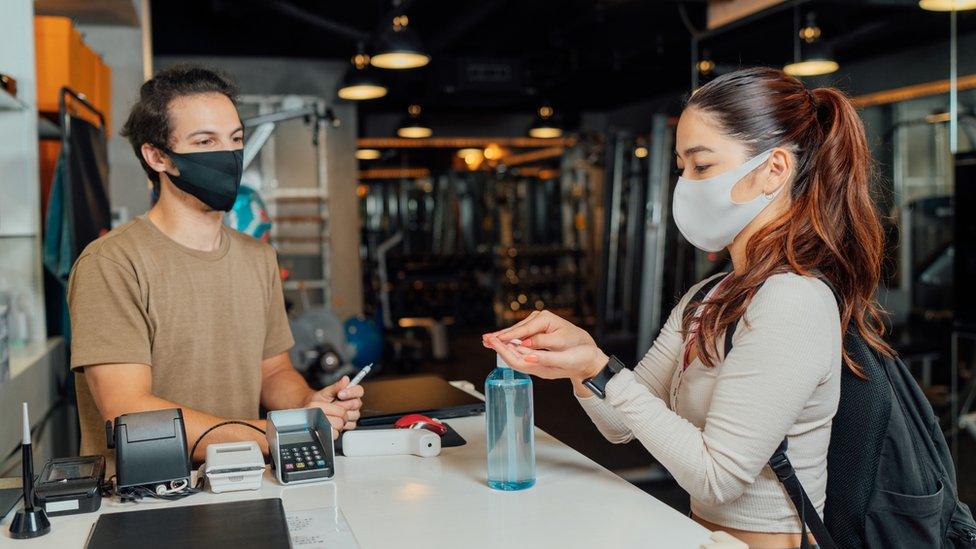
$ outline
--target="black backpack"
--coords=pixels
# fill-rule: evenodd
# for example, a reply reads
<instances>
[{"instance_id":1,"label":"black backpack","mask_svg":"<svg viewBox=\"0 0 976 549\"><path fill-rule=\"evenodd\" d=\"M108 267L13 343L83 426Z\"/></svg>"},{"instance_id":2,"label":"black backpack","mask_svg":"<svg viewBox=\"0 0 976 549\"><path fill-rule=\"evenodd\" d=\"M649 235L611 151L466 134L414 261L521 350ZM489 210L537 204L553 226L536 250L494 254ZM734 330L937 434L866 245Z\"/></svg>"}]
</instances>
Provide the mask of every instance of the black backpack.
<instances>
[{"instance_id":1,"label":"black backpack","mask_svg":"<svg viewBox=\"0 0 976 549\"><path fill-rule=\"evenodd\" d=\"M852 323L844 337L844 349L863 370L868 379L862 379L842 366L839 409L833 419L827 465L828 477L823 521L818 515L796 476L787 456L787 439L783 441L768 463L788 493L803 524L801 548L809 547L806 532L808 526L822 549L863 547L880 548L976 548L976 524L968 507L958 500L955 472L948 446L933 410L908 368L899 358L889 358L872 351ZM697 291L689 306L702 301L710 290L725 277L718 276ZM732 349L732 339L738 324L734 323L725 333L725 357ZM832 284L821 278L833 292Z\"/></svg>"}]
</instances>

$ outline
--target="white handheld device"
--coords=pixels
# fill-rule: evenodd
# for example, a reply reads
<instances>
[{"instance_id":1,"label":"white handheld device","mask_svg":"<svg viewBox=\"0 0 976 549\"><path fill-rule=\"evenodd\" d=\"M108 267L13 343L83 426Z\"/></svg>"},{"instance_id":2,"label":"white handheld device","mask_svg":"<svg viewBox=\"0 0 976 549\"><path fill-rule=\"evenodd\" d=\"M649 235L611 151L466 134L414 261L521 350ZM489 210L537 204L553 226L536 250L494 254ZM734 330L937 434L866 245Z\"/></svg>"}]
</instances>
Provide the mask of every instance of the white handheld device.
<instances>
[{"instance_id":1,"label":"white handheld device","mask_svg":"<svg viewBox=\"0 0 976 549\"><path fill-rule=\"evenodd\" d=\"M441 441L440 436L425 429L370 429L348 431L343 434L342 443L343 455L350 457L403 455L415 455L421 457L433 457L439 455L441 450Z\"/></svg>"}]
</instances>

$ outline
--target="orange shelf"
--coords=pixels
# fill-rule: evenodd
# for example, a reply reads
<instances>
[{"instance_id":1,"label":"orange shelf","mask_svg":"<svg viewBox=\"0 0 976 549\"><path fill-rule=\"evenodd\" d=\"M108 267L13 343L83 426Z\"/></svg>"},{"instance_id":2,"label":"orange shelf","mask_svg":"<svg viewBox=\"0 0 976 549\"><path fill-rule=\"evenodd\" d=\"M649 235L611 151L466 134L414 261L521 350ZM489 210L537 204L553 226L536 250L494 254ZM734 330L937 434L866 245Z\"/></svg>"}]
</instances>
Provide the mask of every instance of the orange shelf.
<instances>
[{"instance_id":1,"label":"orange shelf","mask_svg":"<svg viewBox=\"0 0 976 549\"><path fill-rule=\"evenodd\" d=\"M109 118L111 101L111 68L83 41L79 32L73 27L69 18L57 16L35 16L34 21L36 60L38 111L46 113L58 113L60 89L66 86L85 96L106 118L106 133L111 126ZM99 123L96 116L83 107L72 112L95 124Z\"/></svg>"}]
</instances>

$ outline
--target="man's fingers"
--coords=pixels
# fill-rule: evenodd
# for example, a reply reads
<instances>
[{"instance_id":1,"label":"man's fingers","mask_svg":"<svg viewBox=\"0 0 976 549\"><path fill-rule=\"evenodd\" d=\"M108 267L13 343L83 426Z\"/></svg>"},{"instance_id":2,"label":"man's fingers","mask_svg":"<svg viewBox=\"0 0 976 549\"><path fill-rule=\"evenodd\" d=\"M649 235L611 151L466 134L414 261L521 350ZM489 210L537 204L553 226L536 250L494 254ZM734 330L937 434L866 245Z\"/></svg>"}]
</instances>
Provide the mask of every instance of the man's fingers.
<instances>
[{"instance_id":1,"label":"man's fingers","mask_svg":"<svg viewBox=\"0 0 976 549\"><path fill-rule=\"evenodd\" d=\"M347 413L346 409L339 405L334 403L329 403L321 401L314 402L314 406L321 409L328 418L335 417L344 419Z\"/></svg>"},{"instance_id":2,"label":"man's fingers","mask_svg":"<svg viewBox=\"0 0 976 549\"><path fill-rule=\"evenodd\" d=\"M337 417L329 415L327 418L334 429L341 430L344 425L346 421L344 417Z\"/></svg>"},{"instance_id":3,"label":"man's fingers","mask_svg":"<svg viewBox=\"0 0 976 549\"><path fill-rule=\"evenodd\" d=\"M338 397L343 400L350 399L357 399L363 397L365 392L364 389L361 385L357 385L350 388L344 388L338 392ZM343 379L347 380L348 385L348 379L345 375Z\"/></svg>"},{"instance_id":4,"label":"man's fingers","mask_svg":"<svg viewBox=\"0 0 976 549\"><path fill-rule=\"evenodd\" d=\"M360 410L353 410L348 412L345 419L347 423L355 423L361 416Z\"/></svg>"},{"instance_id":5,"label":"man's fingers","mask_svg":"<svg viewBox=\"0 0 976 549\"><path fill-rule=\"evenodd\" d=\"M341 408L347 412L360 409L362 406L362 401L359 399L352 399L348 400L338 400L334 402L335 405Z\"/></svg>"},{"instance_id":6,"label":"man's fingers","mask_svg":"<svg viewBox=\"0 0 976 549\"><path fill-rule=\"evenodd\" d=\"M357 423L353 421L354 422L347 422L343 428L344 431L353 430L357 427Z\"/></svg>"}]
</instances>

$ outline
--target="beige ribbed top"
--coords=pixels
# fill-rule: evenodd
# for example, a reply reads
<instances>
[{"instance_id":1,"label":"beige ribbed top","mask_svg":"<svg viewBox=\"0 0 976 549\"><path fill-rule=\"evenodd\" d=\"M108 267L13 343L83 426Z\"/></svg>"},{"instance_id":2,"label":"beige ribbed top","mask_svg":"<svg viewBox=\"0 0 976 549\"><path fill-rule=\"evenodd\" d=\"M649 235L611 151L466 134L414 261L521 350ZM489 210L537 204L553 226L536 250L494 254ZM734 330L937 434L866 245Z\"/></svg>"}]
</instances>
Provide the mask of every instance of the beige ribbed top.
<instances>
[{"instance_id":1,"label":"beige ribbed top","mask_svg":"<svg viewBox=\"0 0 976 549\"><path fill-rule=\"evenodd\" d=\"M787 495L766 462L786 435L789 439L788 455L818 512L822 514L826 487L826 460L832 418L838 406L842 348L838 308L830 289L818 279L789 274L771 276L754 297L734 336L732 353L714 368L707 368L696 358L684 372L680 365L685 345L680 331L682 311L704 281L691 289L673 310L655 343L633 371L623 370L608 383L606 401L596 397L578 398L583 408L607 439L618 444L637 438L690 495L694 515L725 527L758 532L800 532L800 524Z\"/></svg>"}]
</instances>

